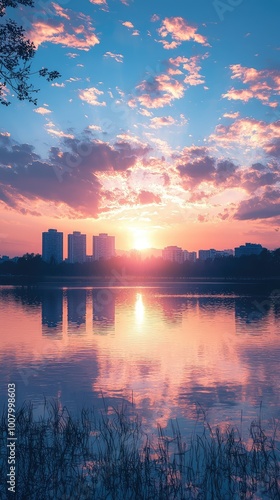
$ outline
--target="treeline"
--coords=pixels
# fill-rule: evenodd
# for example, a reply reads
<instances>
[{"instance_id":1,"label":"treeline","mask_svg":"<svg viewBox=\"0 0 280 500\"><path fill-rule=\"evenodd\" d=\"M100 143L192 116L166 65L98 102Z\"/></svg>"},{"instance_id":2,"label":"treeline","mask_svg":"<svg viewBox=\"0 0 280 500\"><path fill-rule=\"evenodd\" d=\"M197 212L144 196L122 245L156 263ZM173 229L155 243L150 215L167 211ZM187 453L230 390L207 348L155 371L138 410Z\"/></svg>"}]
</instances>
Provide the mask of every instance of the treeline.
<instances>
[{"instance_id":1,"label":"treeline","mask_svg":"<svg viewBox=\"0 0 280 500\"><path fill-rule=\"evenodd\" d=\"M245 277L280 277L280 248L272 252L265 250L259 255L243 256L238 258L232 257L218 257L204 261L198 260L195 262L186 261L181 264L165 261L161 258L157 257L151 257L143 259L136 257L118 256L106 261L102 260L80 264L72 264L64 262L60 264L49 264L43 261L39 254L26 254L19 258L16 262L10 260L0 263L0 275L25 276L74 276L101 276L111 277L115 275L130 276L157 277L222 277L226 278Z\"/></svg>"}]
</instances>

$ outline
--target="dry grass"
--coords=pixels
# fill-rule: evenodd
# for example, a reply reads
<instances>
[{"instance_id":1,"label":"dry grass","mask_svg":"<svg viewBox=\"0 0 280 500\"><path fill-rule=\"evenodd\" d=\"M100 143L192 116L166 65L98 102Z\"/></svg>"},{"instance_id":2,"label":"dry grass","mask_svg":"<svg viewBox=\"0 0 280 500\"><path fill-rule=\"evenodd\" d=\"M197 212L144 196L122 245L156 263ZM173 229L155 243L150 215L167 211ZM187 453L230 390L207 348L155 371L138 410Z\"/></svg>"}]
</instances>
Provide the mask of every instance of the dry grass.
<instances>
[{"instance_id":1,"label":"dry grass","mask_svg":"<svg viewBox=\"0 0 280 500\"><path fill-rule=\"evenodd\" d=\"M82 410L78 418L71 416L66 408L61 409L56 403L46 403L44 414L39 420L35 420L32 404L26 404L17 411L16 420L16 458L17 500L60 500L64 499L75 500L170 500L201 499L205 500L266 499L280 499L280 452L277 442L277 427L267 435L262 427L260 420L253 421L250 428L250 445L243 441L237 429L229 426L223 433L219 427L212 429L205 421L204 432L194 435L185 443L176 421L172 423L172 432L168 436L160 426L156 440L150 438L143 430L140 417L123 406L109 413L106 408L98 414L90 410ZM0 498L8 498L6 481L7 467L7 417L4 411L1 421L0 443L1 447L0 466L1 481Z\"/></svg>"}]
</instances>

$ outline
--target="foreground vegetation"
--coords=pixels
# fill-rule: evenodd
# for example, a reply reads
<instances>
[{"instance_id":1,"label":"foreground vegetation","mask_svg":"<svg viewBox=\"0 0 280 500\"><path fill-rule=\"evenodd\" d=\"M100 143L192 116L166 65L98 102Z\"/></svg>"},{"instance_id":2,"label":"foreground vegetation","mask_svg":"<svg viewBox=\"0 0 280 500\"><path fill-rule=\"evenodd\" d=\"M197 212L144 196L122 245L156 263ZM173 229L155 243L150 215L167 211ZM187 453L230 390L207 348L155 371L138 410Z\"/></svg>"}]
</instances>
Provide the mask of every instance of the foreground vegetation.
<instances>
[{"instance_id":1,"label":"foreground vegetation","mask_svg":"<svg viewBox=\"0 0 280 500\"><path fill-rule=\"evenodd\" d=\"M32 406L27 404L18 410L16 416L16 462L16 499L40 500L56 499L136 500L211 499L215 500L256 499L280 499L280 451L277 442L277 425L268 438L259 419L251 423L250 438L245 442L236 428L229 427L222 432L220 428L213 429L204 421L204 432L191 436L187 443L183 440L177 422L173 423L171 436L166 435L160 426L156 437L146 435L138 415L122 407L109 412L105 410L99 413L88 410L82 410L78 418L72 417L65 408L61 408L55 403L47 403L42 418L36 420ZM0 498L8 498L6 481L7 467L7 411L4 410L1 421L0 446L0 471L1 477Z\"/></svg>"}]
</instances>

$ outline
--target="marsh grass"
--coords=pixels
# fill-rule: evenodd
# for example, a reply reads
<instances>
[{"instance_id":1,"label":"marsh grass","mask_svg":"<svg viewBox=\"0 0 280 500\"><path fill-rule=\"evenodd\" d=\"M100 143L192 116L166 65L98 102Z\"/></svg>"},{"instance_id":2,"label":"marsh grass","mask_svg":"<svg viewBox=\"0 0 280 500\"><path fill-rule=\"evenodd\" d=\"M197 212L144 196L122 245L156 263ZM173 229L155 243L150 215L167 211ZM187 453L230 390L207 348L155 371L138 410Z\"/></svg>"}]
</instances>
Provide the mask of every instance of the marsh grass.
<instances>
[{"instance_id":1,"label":"marsh grass","mask_svg":"<svg viewBox=\"0 0 280 500\"><path fill-rule=\"evenodd\" d=\"M140 500L211 499L215 500L256 499L280 499L280 452L277 438L278 430L276 425L266 433L259 418L251 423L249 439L243 440L237 428L228 426L223 430L219 427L212 428L205 419L202 432L194 433L185 441L182 437L177 421L171 422L171 430L167 433L160 425L156 436L150 436L145 433L140 417L134 411L124 406L99 412L83 409L77 419L55 402L45 402L44 413L39 419L35 419L32 404L26 404L16 411L16 462L17 500L63 500ZM0 443L1 447L0 466L1 481L0 498L8 498L7 493L6 475L8 470L7 459L7 416L4 410L1 420Z\"/></svg>"}]
</instances>

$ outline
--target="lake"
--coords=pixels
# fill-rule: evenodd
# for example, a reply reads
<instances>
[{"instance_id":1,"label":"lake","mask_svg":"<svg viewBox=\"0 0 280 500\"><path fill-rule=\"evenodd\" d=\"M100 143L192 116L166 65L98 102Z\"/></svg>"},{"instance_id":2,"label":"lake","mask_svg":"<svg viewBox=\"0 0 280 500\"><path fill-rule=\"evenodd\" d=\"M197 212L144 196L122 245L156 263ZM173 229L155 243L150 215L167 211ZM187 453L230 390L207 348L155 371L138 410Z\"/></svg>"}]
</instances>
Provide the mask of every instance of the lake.
<instances>
[{"instance_id":1,"label":"lake","mask_svg":"<svg viewBox=\"0 0 280 500\"><path fill-rule=\"evenodd\" d=\"M1 407L7 402L7 383L16 383L17 407L27 400L33 402L37 416L43 411L44 398L54 399L74 412L85 406L93 406L98 409L105 405L115 407L125 401L139 412L146 429L153 432L157 423L166 428L175 417L184 433L192 430L198 415L204 412L210 424L241 423L241 417L244 426L259 415L261 405L264 420L279 419L280 387L279 365L280 355L280 284L274 283L163 283L135 286L94 286L45 284L41 286L0 286L1 337L0 342Z\"/></svg>"}]
</instances>

